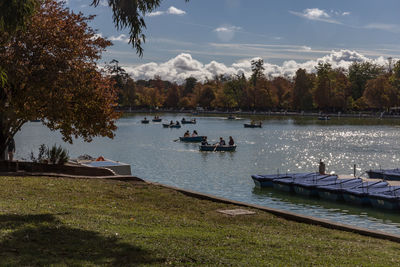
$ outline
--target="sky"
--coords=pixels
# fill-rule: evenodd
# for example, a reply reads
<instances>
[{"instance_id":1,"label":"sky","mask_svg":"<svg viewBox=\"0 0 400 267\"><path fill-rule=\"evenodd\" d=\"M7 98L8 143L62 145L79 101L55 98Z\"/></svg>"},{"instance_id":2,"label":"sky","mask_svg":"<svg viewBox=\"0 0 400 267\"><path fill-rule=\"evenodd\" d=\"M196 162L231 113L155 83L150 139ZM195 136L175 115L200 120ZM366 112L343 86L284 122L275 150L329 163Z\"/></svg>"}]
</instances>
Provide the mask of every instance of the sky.
<instances>
[{"instance_id":1,"label":"sky","mask_svg":"<svg viewBox=\"0 0 400 267\"><path fill-rule=\"evenodd\" d=\"M194 77L201 81L221 74L234 75L243 73L248 76L251 71L251 60L257 58L264 59L265 75L293 77L298 68L304 68L309 71L313 71L318 62L329 62L334 67L347 67L353 62L371 61L383 65L388 65L387 57L400 58L400 0L232 0L191 0L187 3L183 0L163 0L161 6L144 18L148 27L144 31L146 38L143 57L139 57L131 45L127 43L128 30L117 31L112 21L112 14L106 0L102 0L99 6L95 8L90 6L91 0L68 0L66 4L73 11L97 15L90 25L102 36L112 41L113 45L104 54L101 64L116 59L134 79L150 79L157 75L166 80L181 83L188 77Z\"/></svg>"}]
</instances>

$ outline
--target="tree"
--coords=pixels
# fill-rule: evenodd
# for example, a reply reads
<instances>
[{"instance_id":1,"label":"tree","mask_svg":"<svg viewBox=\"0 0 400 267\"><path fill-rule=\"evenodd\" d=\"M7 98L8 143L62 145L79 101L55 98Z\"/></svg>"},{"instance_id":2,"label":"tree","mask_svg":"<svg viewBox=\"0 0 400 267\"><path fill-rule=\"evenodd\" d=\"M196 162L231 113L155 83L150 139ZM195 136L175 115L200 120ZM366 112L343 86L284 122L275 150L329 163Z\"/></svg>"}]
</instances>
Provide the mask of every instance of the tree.
<instances>
[{"instance_id":1,"label":"tree","mask_svg":"<svg viewBox=\"0 0 400 267\"><path fill-rule=\"evenodd\" d=\"M146 24L144 19L145 15L150 13L160 6L162 0L108 0L108 6L112 9L114 24L119 31L128 27L130 36L129 41L136 50L140 57L143 55L143 50L142 45L145 41L145 36L142 31L143 28L146 28ZM98 6L101 0L92 0L92 5ZM186 3L190 0L185 0Z\"/></svg>"},{"instance_id":2,"label":"tree","mask_svg":"<svg viewBox=\"0 0 400 267\"><path fill-rule=\"evenodd\" d=\"M313 103L311 91L314 85L314 77L312 74L308 74L305 69L297 69L293 88L292 95L292 105L294 109L301 110L309 110L313 108Z\"/></svg>"},{"instance_id":3,"label":"tree","mask_svg":"<svg viewBox=\"0 0 400 267\"><path fill-rule=\"evenodd\" d=\"M290 94L292 85L291 82L287 79L283 77L277 77L272 80L273 91L277 98L277 107L280 108L288 108L289 106Z\"/></svg>"},{"instance_id":4,"label":"tree","mask_svg":"<svg viewBox=\"0 0 400 267\"><path fill-rule=\"evenodd\" d=\"M24 29L32 14L34 13L35 7L38 4L36 0L21 0L17 1L13 0L2 0L0 3L0 34L5 34L6 32L9 37L15 32L20 29ZM0 85L4 86L7 80L7 75L5 70L0 67ZM0 43L0 45L4 45L4 42L8 40L3 39L3 43Z\"/></svg>"},{"instance_id":5,"label":"tree","mask_svg":"<svg viewBox=\"0 0 400 267\"><path fill-rule=\"evenodd\" d=\"M390 83L387 75L381 75L375 79L370 80L367 82L363 97L368 105L369 107L378 109L382 110L383 109L387 109L398 104L398 100L399 96L398 91Z\"/></svg>"},{"instance_id":6,"label":"tree","mask_svg":"<svg viewBox=\"0 0 400 267\"><path fill-rule=\"evenodd\" d=\"M197 81L197 79L193 77L190 77L185 79L185 83L183 93L184 96L186 96L194 92L193 91L193 90L196 85Z\"/></svg>"},{"instance_id":7,"label":"tree","mask_svg":"<svg viewBox=\"0 0 400 267\"><path fill-rule=\"evenodd\" d=\"M316 66L317 74L317 78L314 91L313 92L313 96L314 102L316 106L322 109L325 109L330 107L331 92L331 75L332 69L330 64L328 63L319 63L317 67Z\"/></svg>"},{"instance_id":8,"label":"tree","mask_svg":"<svg viewBox=\"0 0 400 267\"><path fill-rule=\"evenodd\" d=\"M7 45L0 47L0 66L8 72L8 81L6 85L0 87L0 156L4 158L4 153L9 141L26 121L37 119L52 130L60 130L64 140L72 143L72 137L81 137L86 141L91 141L94 136L106 136L113 138L115 128L115 120L120 116L114 109L116 102L116 94L108 77L97 69L96 61L101 58L101 52L112 43L100 37L95 38L95 31L89 27L88 22L93 18L72 13L61 4L51 0L44 0L37 10L26 30L17 32L10 38L6 33L0 36L1 41Z\"/></svg>"},{"instance_id":9,"label":"tree","mask_svg":"<svg viewBox=\"0 0 400 267\"><path fill-rule=\"evenodd\" d=\"M381 74L383 74L383 67L369 62L361 62L363 63L354 62L349 68L349 80L351 83L352 96L354 100L356 100L363 95L367 81L373 79L377 78Z\"/></svg>"}]
</instances>

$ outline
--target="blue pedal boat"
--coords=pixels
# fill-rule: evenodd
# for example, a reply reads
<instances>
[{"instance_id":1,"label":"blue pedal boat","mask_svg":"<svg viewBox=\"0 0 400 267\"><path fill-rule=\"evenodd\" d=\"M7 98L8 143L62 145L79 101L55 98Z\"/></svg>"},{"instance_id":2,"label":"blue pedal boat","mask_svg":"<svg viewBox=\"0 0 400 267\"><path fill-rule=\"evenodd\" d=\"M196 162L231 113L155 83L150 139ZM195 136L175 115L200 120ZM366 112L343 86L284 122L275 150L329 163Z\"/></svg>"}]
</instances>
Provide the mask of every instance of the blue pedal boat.
<instances>
[{"instance_id":1,"label":"blue pedal boat","mask_svg":"<svg viewBox=\"0 0 400 267\"><path fill-rule=\"evenodd\" d=\"M261 188L264 187L273 187L273 181L276 179L291 178L297 176L311 175L315 174L314 175L317 173L294 173L290 174L278 174L258 175L251 175L251 177L253 180L256 186Z\"/></svg>"},{"instance_id":2,"label":"blue pedal boat","mask_svg":"<svg viewBox=\"0 0 400 267\"><path fill-rule=\"evenodd\" d=\"M318 195L317 186L322 185L331 185L336 183L338 179L338 175L329 175L329 176L317 179L310 179L295 181L293 184L293 188L296 193L297 194L306 196L311 197L317 197Z\"/></svg>"},{"instance_id":3,"label":"blue pedal boat","mask_svg":"<svg viewBox=\"0 0 400 267\"><path fill-rule=\"evenodd\" d=\"M399 181L400 179L400 169L396 168L397 169L382 169L372 170L366 171L369 177L371 178L375 178L387 180L395 180Z\"/></svg>"},{"instance_id":4,"label":"blue pedal boat","mask_svg":"<svg viewBox=\"0 0 400 267\"><path fill-rule=\"evenodd\" d=\"M338 179L335 184L327 185L318 185L317 188L318 196L323 199L330 200L338 201L343 200L343 196L342 193L344 189L354 188L359 186L362 185L363 181L361 178L354 178L352 179Z\"/></svg>"},{"instance_id":5,"label":"blue pedal boat","mask_svg":"<svg viewBox=\"0 0 400 267\"><path fill-rule=\"evenodd\" d=\"M319 179L330 176L331 175L322 175L318 173L313 173L309 174L297 175L292 177L279 179L273 180L273 186L275 189L287 192L294 192L294 189L293 184L298 181L310 180L315 179Z\"/></svg>"},{"instance_id":6,"label":"blue pedal boat","mask_svg":"<svg viewBox=\"0 0 400 267\"><path fill-rule=\"evenodd\" d=\"M364 182L358 187L346 189L343 190L343 197L346 202L353 204L363 205L367 205L371 204L369 197L369 194L374 193L379 193L387 191L391 190L390 189L387 182L383 181L376 182L372 182L368 181L370 182Z\"/></svg>"},{"instance_id":7,"label":"blue pedal boat","mask_svg":"<svg viewBox=\"0 0 400 267\"><path fill-rule=\"evenodd\" d=\"M381 209L398 210L400 209L400 186L389 186L390 190L385 192L375 193L370 193L369 195L369 199L373 207Z\"/></svg>"}]
</instances>

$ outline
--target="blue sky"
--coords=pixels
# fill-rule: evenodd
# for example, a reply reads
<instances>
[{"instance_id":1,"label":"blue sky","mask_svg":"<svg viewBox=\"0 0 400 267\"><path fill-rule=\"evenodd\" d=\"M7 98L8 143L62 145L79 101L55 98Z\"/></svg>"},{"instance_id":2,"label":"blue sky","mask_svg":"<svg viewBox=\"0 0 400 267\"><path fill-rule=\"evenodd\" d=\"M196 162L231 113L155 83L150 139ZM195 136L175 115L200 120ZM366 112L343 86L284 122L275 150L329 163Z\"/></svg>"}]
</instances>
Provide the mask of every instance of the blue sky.
<instances>
[{"instance_id":1,"label":"blue sky","mask_svg":"<svg viewBox=\"0 0 400 267\"><path fill-rule=\"evenodd\" d=\"M112 22L110 9L106 6L101 5L95 8L89 6L91 0L69 0L67 5L75 11L97 15L91 26L98 30L99 34L113 41L114 45L108 49L103 61L117 60L128 69L134 78L151 78L151 75L159 75L166 79L177 81L189 76L204 77L222 72L232 74L249 71L249 63L252 58L259 57L265 60L267 74L291 75L296 67L312 68L318 61L330 61L335 66L345 67L352 61L374 60L378 63L384 64L387 57L400 58L400 0L338 0L334 1L318 0L192 0L188 3L183 0L164 0L161 6L146 18L147 28L144 32L147 37L143 57L139 58L126 40L127 31L117 31Z\"/></svg>"}]
</instances>

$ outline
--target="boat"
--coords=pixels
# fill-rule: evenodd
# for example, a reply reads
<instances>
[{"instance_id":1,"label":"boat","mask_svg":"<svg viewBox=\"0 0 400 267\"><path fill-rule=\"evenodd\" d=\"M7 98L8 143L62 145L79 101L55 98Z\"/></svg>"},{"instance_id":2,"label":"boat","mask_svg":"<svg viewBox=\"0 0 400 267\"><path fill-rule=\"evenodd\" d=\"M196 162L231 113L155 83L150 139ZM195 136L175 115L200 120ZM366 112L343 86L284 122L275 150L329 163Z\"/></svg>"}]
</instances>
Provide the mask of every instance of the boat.
<instances>
[{"instance_id":1,"label":"boat","mask_svg":"<svg viewBox=\"0 0 400 267\"><path fill-rule=\"evenodd\" d=\"M322 185L331 185L336 183L338 179L338 175L332 175L319 179L310 179L298 180L293 182L293 188L295 193L298 194L310 197L317 197L318 195L317 186Z\"/></svg>"},{"instance_id":2,"label":"boat","mask_svg":"<svg viewBox=\"0 0 400 267\"><path fill-rule=\"evenodd\" d=\"M400 209L400 186L390 186L390 190L385 192L377 193L370 193L369 195L369 199L373 207L381 209L398 210Z\"/></svg>"},{"instance_id":3,"label":"boat","mask_svg":"<svg viewBox=\"0 0 400 267\"><path fill-rule=\"evenodd\" d=\"M181 123L184 124L196 124L196 119L187 120L184 118L182 118Z\"/></svg>"},{"instance_id":4,"label":"boat","mask_svg":"<svg viewBox=\"0 0 400 267\"><path fill-rule=\"evenodd\" d=\"M144 124L148 124L149 123L149 119L148 121L146 118L140 121L142 122L140 123Z\"/></svg>"},{"instance_id":5,"label":"boat","mask_svg":"<svg viewBox=\"0 0 400 267\"><path fill-rule=\"evenodd\" d=\"M369 182L364 182L359 186L354 188L344 189L342 193L343 195L343 199L347 202L352 203L350 204L366 205L371 204L369 198L369 194L374 193L380 193L385 192L390 190L390 189L387 182L383 181L379 181L375 182L367 181Z\"/></svg>"},{"instance_id":6,"label":"boat","mask_svg":"<svg viewBox=\"0 0 400 267\"><path fill-rule=\"evenodd\" d=\"M273 187L273 183L276 179L293 178L291 177L302 176L314 175L317 173L295 173L293 174L278 174L258 175L251 175L251 177L253 180L256 186L261 188L266 187Z\"/></svg>"},{"instance_id":7,"label":"boat","mask_svg":"<svg viewBox=\"0 0 400 267\"><path fill-rule=\"evenodd\" d=\"M359 187L363 182L364 181L360 178L355 178L351 179L338 179L336 183L335 184L327 185L319 185L317 186L318 196L323 199L330 200L338 201L343 200L343 196L342 194L343 190L351 188Z\"/></svg>"},{"instance_id":8,"label":"boat","mask_svg":"<svg viewBox=\"0 0 400 267\"><path fill-rule=\"evenodd\" d=\"M294 183L296 183L300 181L304 181L308 180L310 181L314 180L316 181L326 179L331 179L332 175L328 175L316 173L311 174L296 176L288 178L278 179L273 181L273 186L275 189L287 192L294 192Z\"/></svg>"},{"instance_id":9,"label":"boat","mask_svg":"<svg viewBox=\"0 0 400 267\"><path fill-rule=\"evenodd\" d=\"M396 168L397 169L384 169L370 170L365 172L368 174L369 178L375 178L387 180L400 180L400 169Z\"/></svg>"},{"instance_id":10,"label":"boat","mask_svg":"<svg viewBox=\"0 0 400 267\"><path fill-rule=\"evenodd\" d=\"M235 116L231 115L230 115L226 118L229 120L234 120L237 118Z\"/></svg>"},{"instance_id":11,"label":"boat","mask_svg":"<svg viewBox=\"0 0 400 267\"><path fill-rule=\"evenodd\" d=\"M318 120L322 120L327 121L325 120L330 120L330 117L328 116L320 116L319 115Z\"/></svg>"},{"instance_id":12,"label":"boat","mask_svg":"<svg viewBox=\"0 0 400 267\"><path fill-rule=\"evenodd\" d=\"M190 136L188 137L179 137L179 140L183 142L200 142L204 139L202 138L207 138L207 136Z\"/></svg>"},{"instance_id":13,"label":"boat","mask_svg":"<svg viewBox=\"0 0 400 267\"><path fill-rule=\"evenodd\" d=\"M181 125L179 124L163 124L165 123L162 124L164 128L181 128Z\"/></svg>"},{"instance_id":14,"label":"boat","mask_svg":"<svg viewBox=\"0 0 400 267\"><path fill-rule=\"evenodd\" d=\"M227 145L200 145L199 148L200 151L227 151L231 152L235 151L237 146L235 145L231 146Z\"/></svg>"},{"instance_id":15,"label":"boat","mask_svg":"<svg viewBox=\"0 0 400 267\"><path fill-rule=\"evenodd\" d=\"M162 120L162 119L158 117L155 117L151 120L154 122L161 122Z\"/></svg>"},{"instance_id":16,"label":"boat","mask_svg":"<svg viewBox=\"0 0 400 267\"><path fill-rule=\"evenodd\" d=\"M174 125L170 125L169 128L181 128L181 125L179 124L172 124Z\"/></svg>"},{"instance_id":17,"label":"boat","mask_svg":"<svg viewBox=\"0 0 400 267\"><path fill-rule=\"evenodd\" d=\"M262 124L261 122L258 124L253 124L249 123L251 124L246 123L244 124L244 128L262 128Z\"/></svg>"},{"instance_id":18,"label":"boat","mask_svg":"<svg viewBox=\"0 0 400 267\"><path fill-rule=\"evenodd\" d=\"M101 156L96 159L89 156L89 158L87 159L77 159L78 164L89 167L105 168L109 169L115 173L117 175L131 175L131 166L128 164L116 161L109 159L107 159Z\"/></svg>"}]
</instances>

